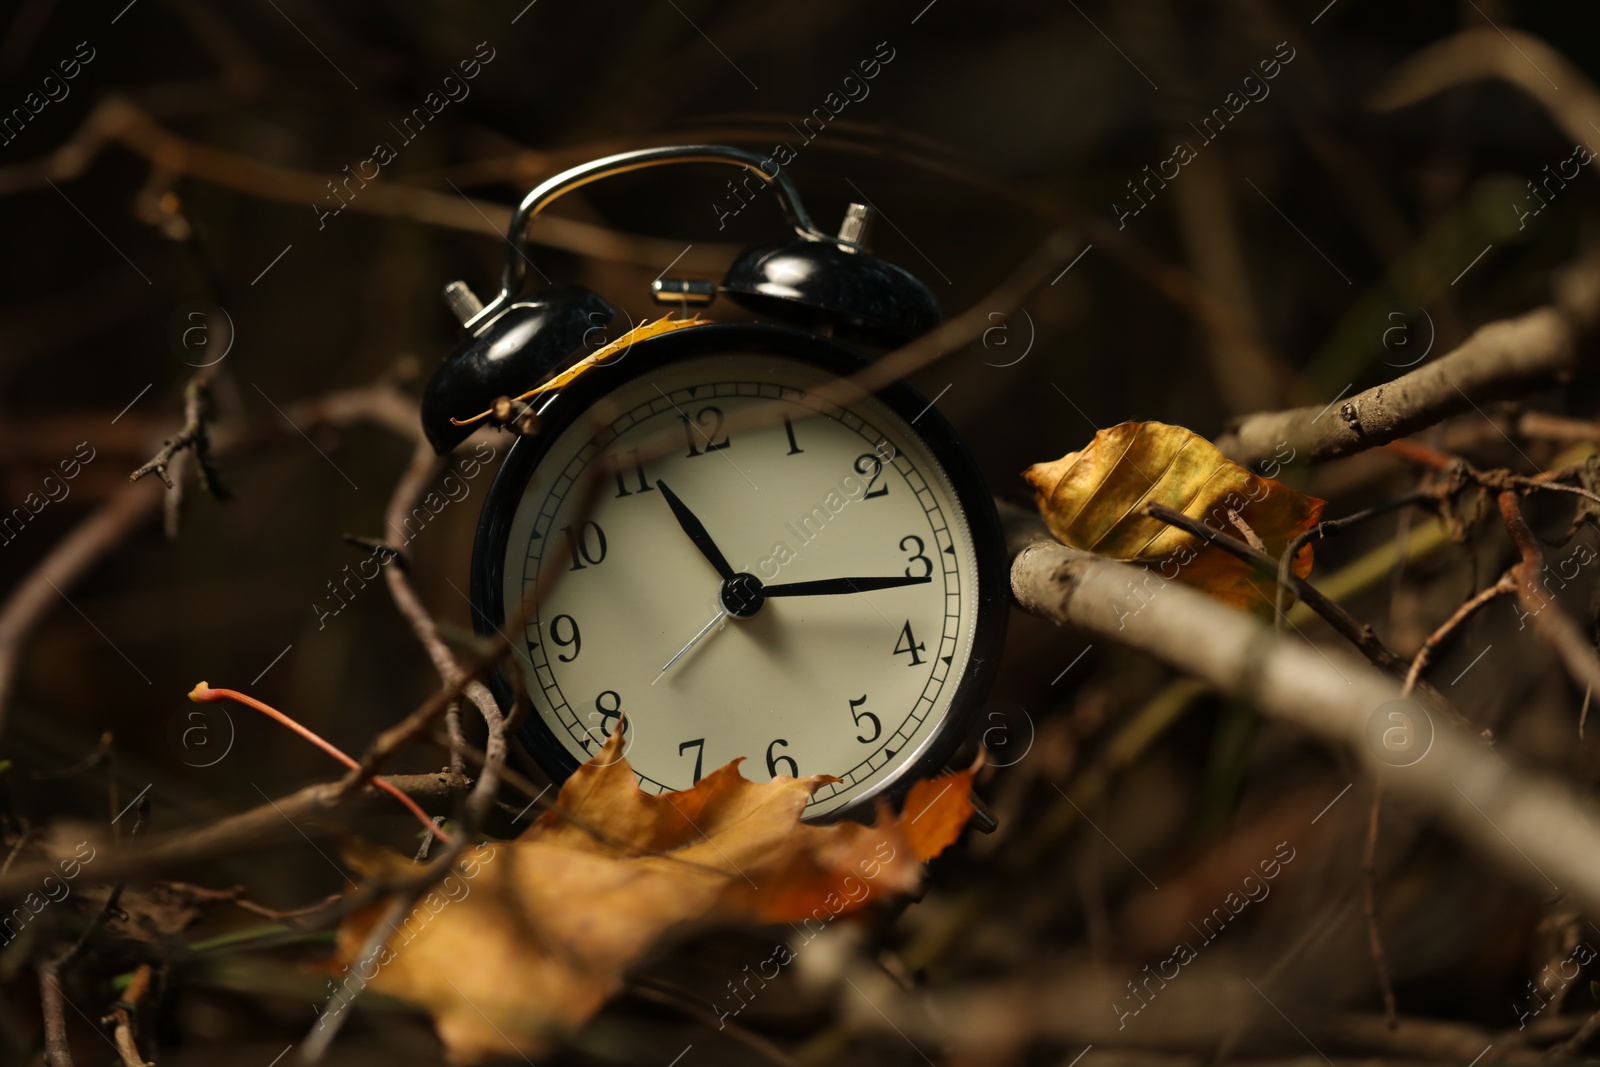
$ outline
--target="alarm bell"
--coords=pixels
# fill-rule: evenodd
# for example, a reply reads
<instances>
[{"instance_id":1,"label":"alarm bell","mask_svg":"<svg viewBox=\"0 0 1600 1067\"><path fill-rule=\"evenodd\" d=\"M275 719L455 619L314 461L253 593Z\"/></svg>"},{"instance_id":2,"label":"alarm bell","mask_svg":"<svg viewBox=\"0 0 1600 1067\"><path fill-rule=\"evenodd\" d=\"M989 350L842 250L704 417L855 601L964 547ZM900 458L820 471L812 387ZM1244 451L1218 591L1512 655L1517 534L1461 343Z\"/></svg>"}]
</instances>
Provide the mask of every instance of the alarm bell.
<instances>
[{"instance_id":1,"label":"alarm bell","mask_svg":"<svg viewBox=\"0 0 1600 1067\"><path fill-rule=\"evenodd\" d=\"M421 403L421 420L430 444L442 455L468 438L477 427L454 425L451 420L483 410L501 396L516 396L569 366L591 330L605 327L618 313L608 301L592 291L577 286L546 289L528 299L514 303L479 332L464 339L428 381ZM457 282L446 288L446 298L458 315L468 320L482 308L463 283Z\"/></svg>"},{"instance_id":2,"label":"alarm bell","mask_svg":"<svg viewBox=\"0 0 1600 1067\"><path fill-rule=\"evenodd\" d=\"M468 332L425 387L421 415L428 440L441 455L465 440L474 429L450 421L489 407L500 397L518 395L572 365L591 333L612 321L617 311L599 295L578 287L553 288L519 300L528 261L522 247L528 225L546 206L565 193L603 177L668 163L716 163L737 165L759 176L772 190L797 236L789 241L748 250L736 258L719 289L748 310L815 330L884 345L899 345L933 328L941 318L937 301L925 285L905 270L870 255L865 242L873 212L867 205L851 204L838 235L827 234L812 224L789 177L756 154L727 146L691 145L644 149L595 160L551 177L529 192L515 211L507 231L508 252L499 294L485 305L459 280L445 287L444 298ZM710 303L717 289L707 282L657 279L651 289L656 302L691 307Z\"/></svg>"},{"instance_id":3,"label":"alarm bell","mask_svg":"<svg viewBox=\"0 0 1600 1067\"><path fill-rule=\"evenodd\" d=\"M884 345L900 345L936 326L942 317L934 295L922 282L903 269L867 253L865 237L874 212L867 205L851 204L836 241L796 240L746 250L731 265L721 288L735 301L749 310L815 329L821 327L842 336Z\"/></svg>"}]
</instances>

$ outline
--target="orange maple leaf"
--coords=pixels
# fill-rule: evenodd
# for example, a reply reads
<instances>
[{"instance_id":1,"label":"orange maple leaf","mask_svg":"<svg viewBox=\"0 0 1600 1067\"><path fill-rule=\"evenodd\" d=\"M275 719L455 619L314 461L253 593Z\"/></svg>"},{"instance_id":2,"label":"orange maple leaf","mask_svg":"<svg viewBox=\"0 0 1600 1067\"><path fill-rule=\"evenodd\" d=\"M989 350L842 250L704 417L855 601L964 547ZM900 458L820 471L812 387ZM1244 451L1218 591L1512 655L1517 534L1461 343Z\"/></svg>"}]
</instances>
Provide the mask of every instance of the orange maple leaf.
<instances>
[{"instance_id":1,"label":"orange maple leaf","mask_svg":"<svg viewBox=\"0 0 1600 1067\"><path fill-rule=\"evenodd\" d=\"M516 840L480 846L408 915L378 952L360 961L355 958L388 904L383 901L347 917L338 934L336 962L343 966L342 989L369 987L428 1009L453 1063L473 1063L500 1056L539 1054L577 1028L620 988L625 971L671 931L697 923L821 923L918 889L925 861L952 844L970 816L973 768L914 786L899 817L880 804L875 824L810 825L799 821L809 797L829 776L749 782L733 762L707 775L690 790L652 795L639 790L617 734L564 784L556 804ZM417 865L393 852L366 849L349 858L367 876L411 874Z\"/></svg>"}]
</instances>

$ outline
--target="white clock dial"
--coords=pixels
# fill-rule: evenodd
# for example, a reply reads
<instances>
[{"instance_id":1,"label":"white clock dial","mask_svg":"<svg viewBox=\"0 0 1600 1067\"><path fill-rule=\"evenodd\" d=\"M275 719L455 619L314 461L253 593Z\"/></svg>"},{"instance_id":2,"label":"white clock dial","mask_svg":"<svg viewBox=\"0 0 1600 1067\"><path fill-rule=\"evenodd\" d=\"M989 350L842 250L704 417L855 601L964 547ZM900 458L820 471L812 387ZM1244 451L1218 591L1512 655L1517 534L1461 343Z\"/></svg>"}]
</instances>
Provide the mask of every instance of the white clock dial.
<instances>
[{"instance_id":1,"label":"white clock dial","mask_svg":"<svg viewBox=\"0 0 1600 1067\"><path fill-rule=\"evenodd\" d=\"M551 443L526 484L510 525L502 581L509 614L544 573L555 580L520 644L518 660L534 712L577 762L591 758L625 711L628 760L649 792L687 789L702 775L740 756L748 778L827 773L842 780L816 791L806 815L823 814L878 792L916 759L937 735L970 657L977 609L977 560L968 525L946 474L907 422L870 397L839 407L811 396L832 375L798 360L754 353L696 357L624 382L601 403L609 423L579 418ZM680 526L668 497L692 513L735 571L753 576L775 592L747 617L721 617L666 671L662 669L725 608L723 578ZM783 585L842 578L891 578L907 584L836 595L776 595ZM736 411L776 400L788 406L788 419L756 429L729 428ZM664 457L637 463L636 449L665 430L683 435L681 446ZM598 477L598 502L586 522L578 522L584 484Z\"/></svg>"}]
</instances>

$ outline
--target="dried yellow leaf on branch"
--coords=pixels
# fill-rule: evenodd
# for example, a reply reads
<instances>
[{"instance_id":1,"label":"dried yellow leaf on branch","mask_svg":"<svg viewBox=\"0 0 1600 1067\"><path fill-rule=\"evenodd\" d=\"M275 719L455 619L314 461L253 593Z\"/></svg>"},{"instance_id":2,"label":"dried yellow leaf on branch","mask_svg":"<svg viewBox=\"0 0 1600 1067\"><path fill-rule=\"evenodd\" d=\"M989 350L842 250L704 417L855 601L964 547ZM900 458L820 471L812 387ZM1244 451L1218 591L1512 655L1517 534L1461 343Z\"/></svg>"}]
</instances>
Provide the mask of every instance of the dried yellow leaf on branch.
<instances>
[{"instance_id":1,"label":"dried yellow leaf on branch","mask_svg":"<svg viewBox=\"0 0 1600 1067\"><path fill-rule=\"evenodd\" d=\"M682 329L710 324L710 320L696 314L690 318L675 320L666 315L652 322L644 322L542 383L515 397L509 398L514 402L522 402L543 394L560 390L597 366L619 360L638 342L656 336ZM463 419L451 418L451 424L458 426L471 425L489 417L495 410L492 408Z\"/></svg>"},{"instance_id":2,"label":"dried yellow leaf on branch","mask_svg":"<svg viewBox=\"0 0 1600 1067\"><path fill-rule=\"evenodd\" d=\"M1099 431L1086 449L1029 468L1023 475L1035 490L1039 509L1053 533L1066 544L1122 561L1145 564L1167 579L1181 580L1239 608L1271 608L1275 584L1248 564L1199 537L1146 515L1145 508L1154 502L1175 509L1213 530L1259 546L1269 555L1280 558L1292 538L1316 524L1326 503L1235 464L1204 438L1184 428L1156 422L1127 422ZM1298 553L1291 566L1299 578L1310 574L1313 551L1308 543Z\"/></svg>"},{"instance_id":3,"label":"dried yellow leaf on branch","mask_svg":"<svg viewBox=\"0 0 1600 1067\"><path fill-rule=\"evenodd\" d=\"M876 824L809 825L798 821L813 790L834 779L825 775L752 783L739 774L738 760L710 773L690 790L653 795L640 791L617 734L565 783L555 806L516 840L479 846L403 920L377 954L356 959L389 903L383 900L346 918L338 934L336 989L354 992L362 985L429 1010L453 1063L473 1063L504 1056L540 1054L584 1023L621 986L624 973L667 934L695 923L796 923L809 932L872 902L912 894L921 883L924 862L953 843L971 814L970 787L976 768L915 785L900 817L880 806ZM417 865L395 853L370 851L348 858L363 876L393 878L414 873Z\"/></svg>"}]
</instances>

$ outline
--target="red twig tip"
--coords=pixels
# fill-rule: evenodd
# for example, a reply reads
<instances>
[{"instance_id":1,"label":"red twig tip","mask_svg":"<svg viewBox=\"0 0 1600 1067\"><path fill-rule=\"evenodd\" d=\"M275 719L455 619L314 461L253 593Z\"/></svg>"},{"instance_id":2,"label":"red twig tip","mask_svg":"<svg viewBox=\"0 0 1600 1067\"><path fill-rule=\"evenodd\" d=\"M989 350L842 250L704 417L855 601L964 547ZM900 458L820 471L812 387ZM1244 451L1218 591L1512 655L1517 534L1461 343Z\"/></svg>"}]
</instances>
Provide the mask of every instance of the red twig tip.
<instances>
[{"instance_id":1,"label":"red twig tip","mask_svg":"<svg viewBox=\"0 0 1600 1067\"><path fill-rule=\"evenodd\" d=\"M201 681L187 694L190 700L196 702L215 702L229 700L255 709L302 737L350 769L357 769L359 765L357 761L317 734L282 712L248 695L231 689L210 687L205 681ZM393 796L413 814L434 836L447 845L453 844L453 839L439 829L415 801L382 777L374 776L370 780L375 787Z\"/></svg>"}]
</instances>

